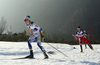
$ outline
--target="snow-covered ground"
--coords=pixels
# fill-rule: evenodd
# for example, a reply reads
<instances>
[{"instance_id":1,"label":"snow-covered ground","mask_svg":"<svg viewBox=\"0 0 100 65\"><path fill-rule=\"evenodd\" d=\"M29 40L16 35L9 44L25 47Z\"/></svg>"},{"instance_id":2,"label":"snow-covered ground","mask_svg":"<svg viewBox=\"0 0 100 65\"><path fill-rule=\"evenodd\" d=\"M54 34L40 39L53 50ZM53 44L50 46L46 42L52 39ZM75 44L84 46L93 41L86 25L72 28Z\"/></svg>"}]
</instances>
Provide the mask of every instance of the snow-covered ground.
<instances>
[{"instance_id":1,"label":"snow-covered ground","mask_svg":"<svg viewBox=\"0 0 100 65\"><path fill-rule=\"evenodd\" d=\"M50 51L55 52L52 54L47 54L49 55L49 59L44 59L43 60L44 56L41 51L38 47L36 43L37 42L32 43L34 53L35 59L25 59L13 60L11 59L16 58L23 57L29 55L29 50L27 44L27 42L0 42L0 65L100 65L100 53L98 53L95 52L89 49L89 46L86 50L84 47L84 46L83 44L84 53L79 53L80 49L79 45L75 45L61 44L55 44L49 43L62 52L67 55L67 57L62 54L54 49L46 43L42 43L42 45L48 53ZM98 51L99 52L100 52L100 45L93 45L94 49ZM74 46L77 49L73 49Z\"/></svg>"}]
</instances>

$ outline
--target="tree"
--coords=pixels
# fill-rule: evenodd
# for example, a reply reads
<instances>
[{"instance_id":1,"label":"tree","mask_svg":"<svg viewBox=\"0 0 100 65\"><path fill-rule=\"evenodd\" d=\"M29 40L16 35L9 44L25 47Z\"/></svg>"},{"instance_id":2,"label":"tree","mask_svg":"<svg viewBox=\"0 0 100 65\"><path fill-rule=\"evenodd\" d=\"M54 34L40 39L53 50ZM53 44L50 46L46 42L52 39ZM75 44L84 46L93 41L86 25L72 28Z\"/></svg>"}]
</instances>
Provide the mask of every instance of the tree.
<instances>
[{"instance_id":1,"label":"tree","mask_svg":"<svg viewBox=\"0 0 100 65\"><path fill-rule=\"evenodd\" d=\"M7 22L4 18L3 16L0 22L0 35L6 30L6 26Z\"/></svg>"}]
</instances>

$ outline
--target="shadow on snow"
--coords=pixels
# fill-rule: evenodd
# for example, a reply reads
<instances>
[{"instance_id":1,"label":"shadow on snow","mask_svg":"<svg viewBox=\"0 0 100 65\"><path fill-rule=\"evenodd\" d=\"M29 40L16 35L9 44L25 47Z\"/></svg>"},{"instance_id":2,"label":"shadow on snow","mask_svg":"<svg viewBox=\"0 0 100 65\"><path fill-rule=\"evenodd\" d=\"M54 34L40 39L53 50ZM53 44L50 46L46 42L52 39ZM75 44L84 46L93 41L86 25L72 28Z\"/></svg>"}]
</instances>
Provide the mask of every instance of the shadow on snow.
<instances>
[{"instance_id":1,"label":"shadow on snow","mask_svg":"<svg viewBox=\"0 0 100 65\"><path fill-rule=\"evenodd\" d=\"M84 63L90 65L100 65L100 63L98 63L87 61L81 61L81 63Z\"/></svg>"},{"instance_id":2,"label":"shadow on snow","mask_svg":"<svg viewBox=\"0 0 100 65\"><path fill-rule=\"evenodd\" d=\"M10 52L2 52L4 53L0 52L0 55L10 56L11 55L27 55L31 53L27 52L14 52L16 53L12 52L14 53ZM35 54L41 53L43 52L35 51L37 52L32 52Z\"/></svg>"}]
</instances>

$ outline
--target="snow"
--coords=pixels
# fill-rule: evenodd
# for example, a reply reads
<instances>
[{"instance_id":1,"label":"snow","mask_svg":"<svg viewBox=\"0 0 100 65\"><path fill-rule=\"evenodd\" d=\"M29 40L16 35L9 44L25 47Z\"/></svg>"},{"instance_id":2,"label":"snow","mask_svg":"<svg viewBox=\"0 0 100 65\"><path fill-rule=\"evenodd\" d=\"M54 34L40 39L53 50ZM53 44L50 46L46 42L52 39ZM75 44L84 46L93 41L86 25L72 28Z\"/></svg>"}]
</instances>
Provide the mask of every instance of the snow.
<instances>
[{"instance_id":1,"label":"snow","mask_svg":"<svg viewBox=\"0 0 100 65\"><path fill-rule=\"evenodd\" d=\"M57 49L64 53L65 54L67 55L65 56L56 50L54 49L46 43L42 43L42 45L48 53L50 51L55 52L52 54L47 54L49 55L49 59L43 59L44 57L43 53L41 51L37 45L36 42L33 42L32 44L34 53L35 59L27 59L11 60L14 58L24 57L28 55L29 55L29 51L28 47L27 42L5 42L1 41L0 44L0 65L100 65L100 53L98 53L95 52L89 49L88 45L86 50L84 45L83 44L84 53L79 53L80 49L79 45L74 45L62 44L58 43L52 44L54 43L48 43L53 46ZM100 50L100 45L93 45L94 49L98 51L99 52ZM75 49L72 48L76 47L75 48Z\"/></svg>"}]
</instances>

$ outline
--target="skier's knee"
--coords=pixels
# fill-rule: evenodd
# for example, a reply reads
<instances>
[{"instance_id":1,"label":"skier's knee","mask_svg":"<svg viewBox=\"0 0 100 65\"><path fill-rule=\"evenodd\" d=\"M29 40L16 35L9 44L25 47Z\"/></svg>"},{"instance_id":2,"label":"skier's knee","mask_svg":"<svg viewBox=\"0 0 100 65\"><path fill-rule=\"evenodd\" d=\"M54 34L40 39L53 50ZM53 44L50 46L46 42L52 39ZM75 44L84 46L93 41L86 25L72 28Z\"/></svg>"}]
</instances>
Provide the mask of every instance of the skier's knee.
<instances>
[{"instance_id":1,"label":"skier's knee","mask_svg":"<svg viewBox=\"0 0 100 65\"><path fill-rule=\"evenodd\" d=\"M43 47L39 44L41 43L36 44L39 46L37 47Z\"/></svg>"},{"instance_id":2,"label":"skier's knee","mask_svg":"<svg viewBox=\"0 0 100 65\"><path fill-rule=\"evenodd\" d=\"M28 43L31 43L31 40L29 38Z\"/></svg>"}]
</instances>

